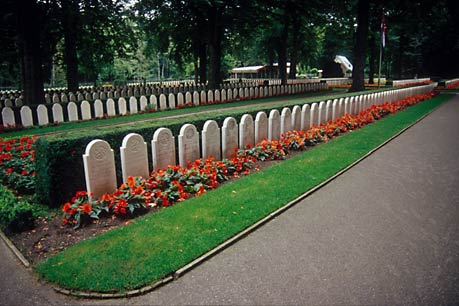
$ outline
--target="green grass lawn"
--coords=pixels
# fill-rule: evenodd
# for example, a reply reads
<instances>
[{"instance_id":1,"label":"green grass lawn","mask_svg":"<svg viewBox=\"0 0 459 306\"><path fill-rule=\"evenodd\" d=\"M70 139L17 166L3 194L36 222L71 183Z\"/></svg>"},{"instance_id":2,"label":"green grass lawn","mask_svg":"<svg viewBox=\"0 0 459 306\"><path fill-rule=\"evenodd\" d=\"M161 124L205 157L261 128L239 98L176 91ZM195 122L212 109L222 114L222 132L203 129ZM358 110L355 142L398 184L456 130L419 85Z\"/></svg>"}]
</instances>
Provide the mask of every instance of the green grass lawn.
<instances>
[{"instance_id":1,"label":"green grass lawn","mask_svg":"<svg viewBox=\"0 0 459 306\"><path fill-rule=\"evenodd\" d=\"M48 281L56 283L65 288L76 290L109 292L116 291L120 292L145 286L163 278L251 225L336 173L355 161L402 129L447 100L450 95L441 95L432 99L327 143L278 164L272 167L228 183L200 197L191 199L157 213L138 218L128 225L111 231L98 237L82 242L51 258L36 267L38 274Z\"/></svg>"}]
</instances>

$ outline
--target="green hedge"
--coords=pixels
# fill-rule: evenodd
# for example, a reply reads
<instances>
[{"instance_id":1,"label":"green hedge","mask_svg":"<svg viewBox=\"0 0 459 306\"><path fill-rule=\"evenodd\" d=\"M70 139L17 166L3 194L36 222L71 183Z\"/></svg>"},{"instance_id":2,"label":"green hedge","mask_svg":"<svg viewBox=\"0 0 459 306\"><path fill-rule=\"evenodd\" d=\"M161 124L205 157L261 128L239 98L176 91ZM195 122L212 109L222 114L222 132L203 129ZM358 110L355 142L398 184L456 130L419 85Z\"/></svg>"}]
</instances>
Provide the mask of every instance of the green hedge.
<instances>
[{"instance_id":1,"label":"green hedge","mask_svg":"<svg viewBox=\"0 0 459 306\"><path fill-rule=\"evenodd\" d=\"M33 227L34 223L33 206L27 202L23 201L19 201L13 193L9 190L0 185L0 225L1 229L13 232L19 232L25 229Z\"/></svg>"},{"instance_id":2,"label":"green hedge","mask_svg":"<svg viewBox=\"0 0 459 306\"><path fill-rule=\"evenodd\" d=\"M149 152L148 156L151 166L151 141L156 130L161 127L168 127L176 137L179 133L180 129L185 123L193 123L200 132L205 122L210 119L215 120L221 127L225 118L231 116L239 120L245 114L250 114L255 117L259 111L264 111L268 114L273 108L268 108L250 111L246 110L233 111L230 115L200 114L191 115L185 118L173 118L143 122L117 126L96 128L40 137L35 143L36 165L36 194L39 201L52 207L60 206L71 199L77 191L86 189L85 182L83 161L82 157L89 142L95 139L101 139L107 141L114 151L118 183L122 181L119 149L125 136L129 133L137 133L143 136L147 144Z\"/></svg>"}]
</instances>

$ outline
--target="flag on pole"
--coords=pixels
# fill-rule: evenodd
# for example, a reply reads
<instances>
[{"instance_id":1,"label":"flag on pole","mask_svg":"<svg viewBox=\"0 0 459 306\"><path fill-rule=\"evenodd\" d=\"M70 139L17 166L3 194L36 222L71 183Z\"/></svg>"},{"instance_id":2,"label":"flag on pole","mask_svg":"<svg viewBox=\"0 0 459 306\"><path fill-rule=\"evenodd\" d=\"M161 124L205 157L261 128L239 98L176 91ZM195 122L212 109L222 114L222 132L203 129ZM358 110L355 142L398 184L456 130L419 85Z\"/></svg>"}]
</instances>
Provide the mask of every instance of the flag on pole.
<instances>
[{"instance_id":1,"label":"flag on pole","mask_svg":"<svg viewBox=\"0 0 459 306\"><path fill-rule=\"evenodd\" d=\"M386 44L387 26L385 21L385 17L384 12L382 16L381 27L381 39L382 47L384 48Z\"/></svg>"}]
</instances>

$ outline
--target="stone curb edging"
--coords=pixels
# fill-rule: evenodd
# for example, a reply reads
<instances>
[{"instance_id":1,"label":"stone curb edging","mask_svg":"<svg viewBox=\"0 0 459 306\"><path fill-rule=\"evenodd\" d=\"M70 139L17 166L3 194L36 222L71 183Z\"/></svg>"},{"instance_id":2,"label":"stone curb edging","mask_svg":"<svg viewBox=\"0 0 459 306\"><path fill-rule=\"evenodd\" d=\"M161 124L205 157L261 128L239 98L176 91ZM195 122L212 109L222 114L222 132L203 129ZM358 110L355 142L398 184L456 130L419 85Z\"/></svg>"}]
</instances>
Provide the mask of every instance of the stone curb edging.
<instances>
[{"instance_id":1,"label":"stone curb edging","mask_svg":"<svg viewBox=\"0 0 459 306\"><path fill-rule=\"evenodd\" d=\"M94 292L74 291L55 286L51 287L57 292L66 295L80 298L93 299L115 299L133 297L148 293L168 283L177 279L235 243L278 216L290 208L328 184L355 166L383 147L406 131L429 115L441 106L441 104L422 116L367 153L363 156L321 183L286 204L241 232L232 237L213 249L202 255L188 264L159 281L141 288L121 293L106 293ZM29 263L9 239L0 230L0 236L23 264L27 268L31 267Z\"/></svg>"},{"instance_id":2,"label":"stone curb edging","mask_svg":"<svg viewBox=\"0 0 459 306\"><path fill-rule=\"evenodd\" d=\"M0 229L0 236L7 246L22 264L28 269L30 268L30 263L16 247L6 235Z\"/></svg>"}]
</instances>

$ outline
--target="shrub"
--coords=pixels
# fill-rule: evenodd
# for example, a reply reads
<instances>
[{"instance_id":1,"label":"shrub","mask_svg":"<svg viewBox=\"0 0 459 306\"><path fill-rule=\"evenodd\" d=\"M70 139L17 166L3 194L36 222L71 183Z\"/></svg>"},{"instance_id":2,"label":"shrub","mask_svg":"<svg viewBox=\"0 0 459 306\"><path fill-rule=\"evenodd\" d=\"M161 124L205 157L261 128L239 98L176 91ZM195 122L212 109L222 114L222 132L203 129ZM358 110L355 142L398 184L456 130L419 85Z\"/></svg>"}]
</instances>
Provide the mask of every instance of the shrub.
<instances>
[{"instance_id":1,"label":"shrub","mask_svg":"<svg viewBox=\"0 0 459 306\"><path fill-rule=\"evenodd\" d=\"M0 202L0 225L3 230L7 230L13 232L19 232L34 227L34 221L33 206L25 201L19 201L14 194L10 191L0 186L0 198L2 199Z\"/></svg>"}]
</instances>

